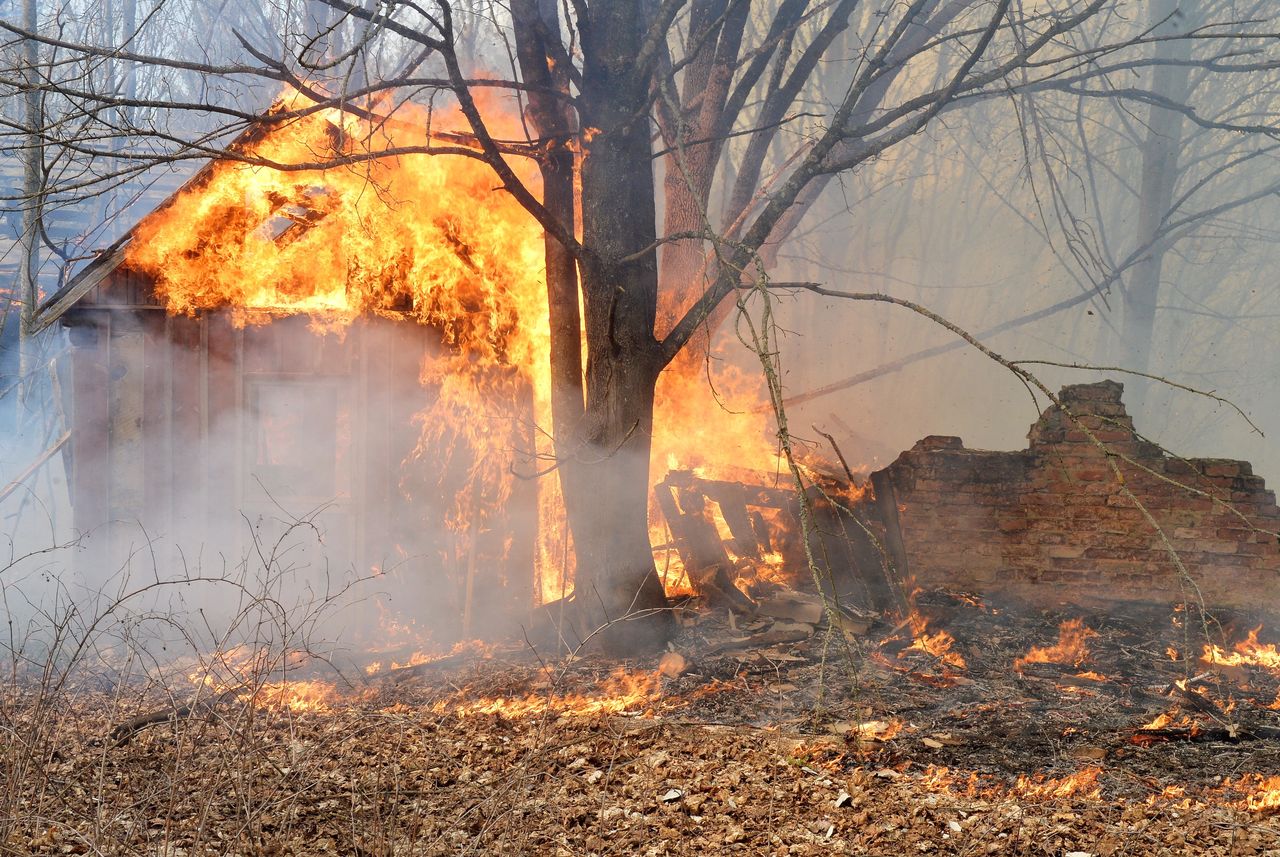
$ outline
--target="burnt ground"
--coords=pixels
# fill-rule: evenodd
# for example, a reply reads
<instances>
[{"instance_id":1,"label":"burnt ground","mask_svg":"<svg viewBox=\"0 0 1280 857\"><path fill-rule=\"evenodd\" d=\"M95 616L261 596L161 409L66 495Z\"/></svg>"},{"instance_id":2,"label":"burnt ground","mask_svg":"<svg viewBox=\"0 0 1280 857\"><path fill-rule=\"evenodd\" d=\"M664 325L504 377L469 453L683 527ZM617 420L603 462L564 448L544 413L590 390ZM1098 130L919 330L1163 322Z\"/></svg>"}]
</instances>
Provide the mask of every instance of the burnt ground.
<instances>
[{"instance_id":1,"label":"burnt ground","mask_svg":"<svg viewBox=\"0 0 1280 857\"><path fill-rule=\"evenodd\" d=\"M158 723L118 744L109 738L112 726L157 702L98 684L67 689L31 718L30 695L11 690L0 713L7 737L0 809L0 853L205 854L1055 854L1280 854L1280 778L1268 806L1265 780L1280 775L1280 711L1273 710L1280 674L1262 666L1226 666L1210 672L1201 660L1201 617L1150 606L1114 614L1028 611L935 591L918 599L930 633L950 632L963 669L909 646L912 633L883 624L845 634L798 622L761 619L731 628L724 613L686 611L675 655L622 665L588 658L545 665L529 649L454 657L390 673L336 696L318 711L273 710L234 697L195 717ZM1094 632L1082 663L1013 665L1032 645L1053 645L1061 623L1074 618ZM1262 616L1219 616L1212 632L1240 641ZM1146 733L1138 728L1164 712L1175 716L1171 731Z\"/></svg>"}]
</instances>

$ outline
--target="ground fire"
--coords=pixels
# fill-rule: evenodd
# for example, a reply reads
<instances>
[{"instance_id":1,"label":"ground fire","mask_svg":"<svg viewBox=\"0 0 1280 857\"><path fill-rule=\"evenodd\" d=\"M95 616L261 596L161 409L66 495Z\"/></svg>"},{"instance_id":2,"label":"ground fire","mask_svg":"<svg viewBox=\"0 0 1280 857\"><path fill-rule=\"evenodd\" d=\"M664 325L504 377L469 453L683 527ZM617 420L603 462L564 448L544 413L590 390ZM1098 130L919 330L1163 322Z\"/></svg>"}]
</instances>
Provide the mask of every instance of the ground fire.
<instances>
[{"instance_id":1,"label":"ground fire","mask_svg":"<svg viewBox=\"0 0 1280 857\"><path fill-rule=\"evenodd\" d=\"M1217 742L1240 748L1280 739L1280 657L1261 624L1235 637L1239 598L1134 604L1128 592L1106 591L1111 579L1094 571L1071 579L1073 559L1094 557L1130 571L1105 516L1131 524L1122 507L1147 503L1158 518L1177 516L1172 536L1199 551L1198 533L1212 529L1218 545L1200 553L1196 575L1206 575L1220 554L1247 558L1232 568L1275 575L1274 498L1242 464L1174 459L1137 441L1115 385L1067 387L1033 427L1027 453L974 453L951 438L929 438L874 475L852 470L839 447L805 458L803 490L781 478L783 460L768 441L760 408L706 410L704 382L673 375L659 399L650 515L655 560L683 630L671 650L655 662L585 669L553 660L564 641L556 612L573 589L563 510L552 479L537 481L536 550L529 568L532 617L521 642L443 639L397 612L380 615L380 640L326 655L243 643L186 665L187 699L116 721L106 736L114 767L129 746L151 746L162 731L253 717L287 720L292 730L328 729L363 710L427 716L444 728L466 732L497 722L519 742L534 731L615 716L658 731L684 719L808 723L797 768L841 810L906 781L965 810L946 826L957 837L986 807L1097 806L1134 797L1193 816L1226 805L1265 819L1280 805L1262 756L1242 775L1204 779L1131 773L1149 764L1136 751L1204 753ZM237 330L268 329L300 316L311 339L345 341L371 316L429 331L439 345L425 352L415 378L431 403L410 415L417 437L397 466L399 491L411 506L416 492L433 491L460 560L437 571L464 577L464 634L475 587L490 585L476 566L496 560L518 575L510 533L487 555L476 533L498 529L525 480L516 466L552 458L546 437L520 429L549 419L540 238L523 212L493 190L485 170L464 158L400 156L323 170L282 172L229 159L214 163L134 231L118 264L149 281L169 318L225 313ZM279 161L352 155L350 140L371 137L350 118L321 110L298 122L256 130L237 145L243 160ZM1031 517L1025 499L1070 495L1071 481L1040 481L1039 472L1063 470L1098 486L1095 470L1117 452L1144 471L1192 478L1151 498L1139 476L1096 493L1095 531L1070 516ZM262 417L259 462L285 467L300 431L317 427L302 397ZM1050 600L1070 591L1099 610L1058 618L1044 597L1030 597L1017 569L1040 552L1042 564L1064 569ZM853 696L810 716L812 676L853 658L861 662ZM951 568L959 545L980 543L1013 561L1005 580ZM659 794L658 805L704 805L684 784ZM565 767L592 786L610 775L579 757ZM1057 764L1028 774L1024 760L1040 754L1047 741L1056 748ZM1159 593L1160 566L1141 554L1146 581L1129 589ZM758 406L760 393L744 379L730 376L736 400ZM981 498L945 526L940 516L967 491ZM1219 630L1187 658L1196 625ZM1220 489L1224 508L1195 501ZM1110 431L1096 459L1089 445ZM1121 605L1142 621L1119 620ZM1201 593L1223 588L1202 578ZM339 442L333 455L356 454Z\"/></svg>"},{"instance_id":2,"label":"ground fire","mask_svg":"<svg viewBox=\"0 0 1280 857\"><path fill-rule=\"evenodd\" d=\"M1280 504L1259 473L1275 466L1274 311L1278 15L1264 3L750 0L532 2L24 3L0 24L1 151L0 292L15 309L17 330L0 322L0 404L15 398L16 469L0 418L0 854L227 855L974 855L1280 855Z\"/></svg>"}]
</instances>

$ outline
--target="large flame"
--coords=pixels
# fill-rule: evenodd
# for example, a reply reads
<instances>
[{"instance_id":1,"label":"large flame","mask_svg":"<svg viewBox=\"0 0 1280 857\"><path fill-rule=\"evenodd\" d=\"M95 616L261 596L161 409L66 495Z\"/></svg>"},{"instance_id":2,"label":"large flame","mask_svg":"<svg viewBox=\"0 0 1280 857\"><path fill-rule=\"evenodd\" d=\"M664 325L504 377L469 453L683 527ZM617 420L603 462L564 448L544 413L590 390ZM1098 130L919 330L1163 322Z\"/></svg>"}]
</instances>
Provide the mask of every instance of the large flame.
<instances>
[{"instance_id":1,"label":"large flame","mask_svg":"<svg viewBox=\"0 0 1280 857\"><path fill-rule=\"evenodd\" d=\"M1263 668L1280 674L1280 652L1274 644L1259 643L1258 636L1261 630L1260 626L1252 629L1245 640L1236 643L1230 652L1216 644L1205 644L1201 660L1206 664L1233 667L1251 666Z\"/></svg>"},{"instance_id":2,"label":"large flame","mask_svg":"<svg viewBox=\"0 0 1280 857\"><path fill-rule=\"evenodd\" d=\"M538 224L508 195L498 189L491 169L479 159L456 155L381 154L422 141L424 129L462 123L446 111L401 106L394 121L375 123L333 110L320 110L299 118L280 119L285 109L309 106L304 96L289 91L278 103L272 119L241 139L230 158L216 161L169 204L140 223L128 248L126 265L153 278L157 294L174 314L227 308L238 325L264 323L283 315L306 314L316 330L339 332L360 316L372 314L414 320L437 330L443 348L422 365L419 381L434 393L418 417L421 435L414 457L436 465L404 474L401 489L409 497L428 490L447 499L446 523L456 532L479 526L487 511L504 507L512 487L513 428L523 420L528 461L550 456L550 374L543 238ZM744 375L721 370L692 377L665 372L658 386L653 446L654 482L675 466L715 475L731 469L779 470L767 418L757 410L761 388ZM539 592L544 602L569 594L573 575L555 478L539 480ZM328 166L324 169L278 169L259 163ZM669 541L655 514L654 544ZM439 484L421 485L422 472L438 473Z\"/></svg>"}]
</instances>

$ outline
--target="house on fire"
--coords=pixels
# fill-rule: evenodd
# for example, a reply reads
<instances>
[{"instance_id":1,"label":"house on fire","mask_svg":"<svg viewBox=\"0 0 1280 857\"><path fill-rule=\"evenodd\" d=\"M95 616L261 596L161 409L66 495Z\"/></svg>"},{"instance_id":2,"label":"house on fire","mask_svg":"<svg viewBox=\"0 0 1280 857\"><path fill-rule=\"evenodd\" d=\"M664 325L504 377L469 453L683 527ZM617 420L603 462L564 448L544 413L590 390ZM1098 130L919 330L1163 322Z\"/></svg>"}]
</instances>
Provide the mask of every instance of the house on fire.
<instances>
[{"instance_id":1,"label":"house on fire","mask_svg":"<svg viewBox=\"0 0 1280 857\"><path fill-rule=\"evenodd\" d=\"M497 487L484 478L533 464L520 451L533 448L528 386L500 339L513 325L495 322L480 293L458 297L485 323L485 354L465 353L468 331L433 322L431 295L393 289L348 313L340 329L318 324L307 313L254 313L242 305L175 305L167 270L133 263L140 242L167 242L173 230L200 229L181 208L181 200L216 191L222 163L214 161L43 302L36 327L62 326L70 343L58 372L70 439L64 450L75 529L84 535L86 564L110 568L159 544L163 562L194 562L193 550L233 561L303 520L323 535L325 559L335 570L380 571L420 581L437 603L456 602L457 634L480 626L488 615L526 609L532 598L537 506L531 480L513 479ZM339 191L318 186L313 176L294 180L294 197L273 188L242 204L227 205L219 223L240 250L253 242L272 249L301 277L355 281L354 260L339 268L332 253L361 251L355 236L342 248ZM475 369L467 394L500 415L456 414L458 425L444 430L428 411L447 398L446 368L460 361ZM436 218L444 249L467 276L491 277L483 250L468 244L459 219ZM219 258L206 235L197 235L185 250L164 250L177 272L206 251L215 267L235 269L237 258ZM402 253L396 261L415 284L427 279ZM178 215L148 233L140 227L165 212ZM506 451L508 461L485 464L490 447ZM252 131L236 143L241 149L264 139ZM306 247L317 222L332 226ZM486 495L500 490L502 503Z\"/></svg>"},{"instance_id":2,"label":"house on fire","mask_svg":"<svg viewBox=\"0 0 1280 857\"><path fill-rule=\"evenodd\" d=\"M538 392L528 367L547 363L530 336L543 329L542 235L508 210L482 165L447 165L440 157L309 174L253 170L234 160L213 161L152 214L73 277L40 307L36 325L66 327L71 345L61 377L71 441L64 447L76 529L88 536L90 562L114 566L157 541L238 557L302 519L324 533L327 562L342 568L382 569L420 587L416 595L457 607L454 633L469 634L489 617L521 613L549 592L534 571L561 568L539 528L539 480L518 477L539 472ZM1141 439L1124 408L1119 383L1068 386L1031 428L1029 449L1003 453L966 449L957 438L926 438L872 478L842 513L833 503L820 511L817 551L841 594L874 608L893 608L909 582L1008 594L1035 601L1179 600L1201 594L1212 604L1248 604L1275 598L1280 577L1279 511L1272 493L1243 461L1176 458ZM653 495L672 542L692 583L751 609L736 581L746 564L782 564L796 583L810 578L795 495L786 485L752 485L672 470ZM344 134L317 114L288 128L301 141L254 128L232 147L281 161L344 145ZM343 308L337 327L315 319L336 306Z\"/></svg>"}]
</instances>

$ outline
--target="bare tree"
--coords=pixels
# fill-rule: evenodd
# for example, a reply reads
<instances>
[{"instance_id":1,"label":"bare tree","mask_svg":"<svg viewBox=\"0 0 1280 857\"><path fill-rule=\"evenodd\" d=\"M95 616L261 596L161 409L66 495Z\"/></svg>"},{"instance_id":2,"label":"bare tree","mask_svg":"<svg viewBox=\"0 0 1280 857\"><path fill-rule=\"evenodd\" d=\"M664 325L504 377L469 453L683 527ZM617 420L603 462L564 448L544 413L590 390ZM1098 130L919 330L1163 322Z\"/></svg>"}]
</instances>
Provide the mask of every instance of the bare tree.
<instances>
[{"instance_id":1,"label":"bare tree","mask_svg":"<svg viewBox=\"0 0 1280 857\"><path fill-rule=\"evenodd\" d=\"M41 127L42 123L37 44L34 40L25 40L22 53L25 81L23 104L23 119L27 132L22 154L23 168L23 183L22 192L25 204L22 209L18 287L21 307L22 343L19 375L24 376L30 371L31 349L28 338L36 307L38 293L40 200L42 184ZM37 0L23 0L22 11L23 25L33 31L37 29L39 12Z\"/></svg>"}]
</instances>

